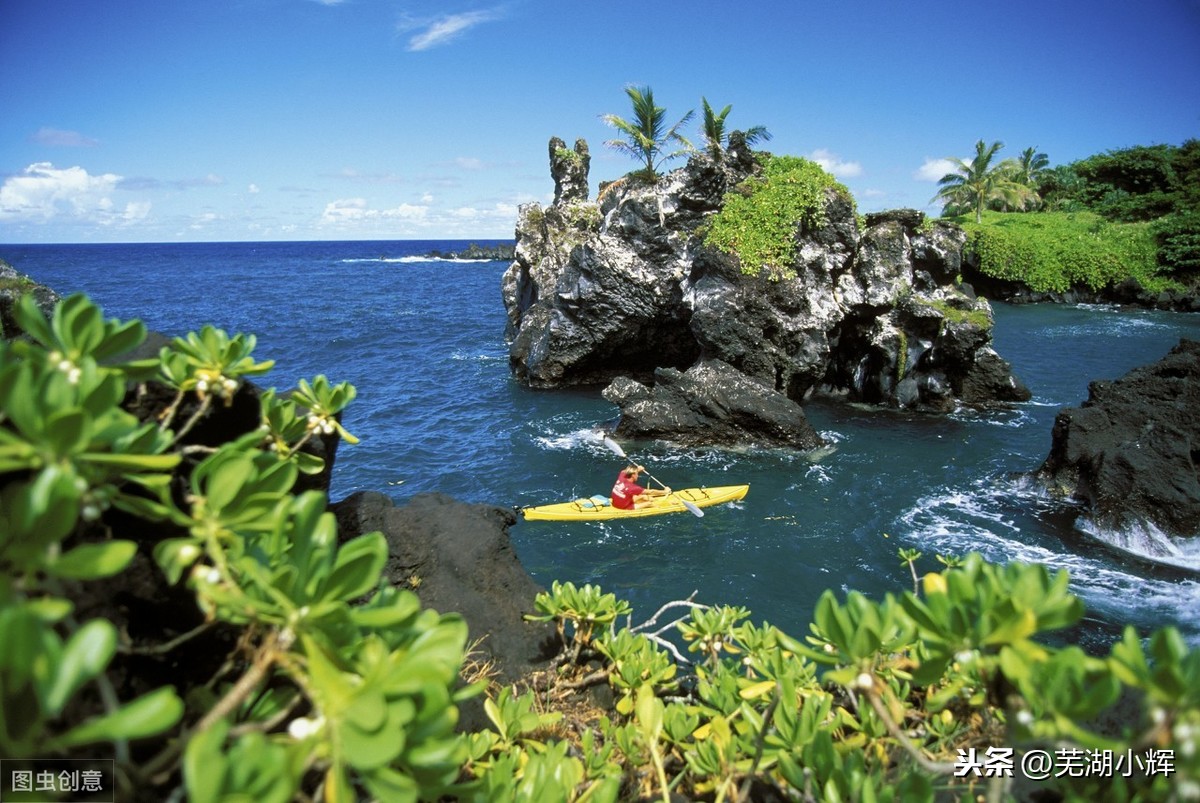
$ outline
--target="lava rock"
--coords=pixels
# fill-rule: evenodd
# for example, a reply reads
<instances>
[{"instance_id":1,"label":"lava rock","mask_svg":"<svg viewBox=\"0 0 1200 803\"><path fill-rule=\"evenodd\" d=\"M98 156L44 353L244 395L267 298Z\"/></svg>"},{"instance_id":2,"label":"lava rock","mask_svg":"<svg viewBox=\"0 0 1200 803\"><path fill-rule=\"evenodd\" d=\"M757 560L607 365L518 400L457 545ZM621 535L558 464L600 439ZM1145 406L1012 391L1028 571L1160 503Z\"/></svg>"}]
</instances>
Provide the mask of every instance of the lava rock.
<instances>
[{"instance_id":1,"label":"lava rock","mask_svg":"<svg viewBox=\"0 0 1200 803\"><path fill-rule=\"evenodd\" d=\"M358 492L331 506L338 519L340 538L348 539L367 532L382 531L387 541L390 555L384 573L390 584L415 591L423 606L442 612L458 612L466 620L471 640L482 640L476 650L495 663L502 681L515 681L535 665L550 659L559 647L552 625L524 621L524 614L533 612L534 597L542 590L519 563L508 532L517 519L513 510L489 505L463 503L441 494L418 494L404 507L396 507L390 498L378 492Z\"/></svg>"},{"instance_id":2,"label":"lava rock","mask_svg":"<svg viewBox=\"0 0 1200 803\"><path fill-rule=\"evenodd\" d=\"M511 366L518 380L536 389L608 384L622 376L643 383L680 375L702 362L718 361L752 379L765 394L779 393L798 405L818 390L853 402L943 412L962 404L985 406L1029 397L991 345L991 306L960 281L966 232L951 223L928 223L916 209L870 215L861 229L852 201L843 191L826 190L820 224L795 223L795 260L773 274L744 275L735 258L703 245L703 224L761 168L741 137L733 136L725 153L696 153L685 166L650 182L631 177L604 184L595 204L557 191L555 204L522 206L516 230L516 257L502 280ZM551 161L557 188L566 170ZM551 153L564 157L561 140L551 140ZM703 430L716 437L720 428Z\"/></svg>"},{"instance_id":3,"label":"lava rock","mask_svg":"<svg viewBox=\"0 0 1200 803\"><path fill-rule=\"evenodd\" d=\"M37 305L48 318L51 314L55 305L60 299L60 295L50 288L35 281L26 275L19 272L4 260L0 260L0 339L12 339L21 333L21 329L16 322L13 312L17 300L24 294L32 293Z\"/></svg>"},{"instance_id":4,"label":"lava rock","mask_svg":"<svg viewBox=\"0 0 1200 803\"><path fill-rule=\"evenodd\" d=\"M1036 474L1055 493L1081 501L1096 524L1104 528L1118 529L1148 521L1169 535L1194 537L1200 534L1200 416L1200 342L1184 339L1159 362L1134 369L1118 380L1091 382L1088 399L1080 407L1061 410L1055 419L1050 454Z\"/></svg>"},{"instance_id":5,"label":"lava rock","mask_svg":"<svg viewBox=\"0 0 1200 803\"><path fill-rule=\"evenodd\" d=\"M765 446L808 450L821 445L822 441L805 417L802 408L792 400L720 361L701 361L684 372L669 367L656 370L652 387L625 377L618 378L603 391L604 397L618 406L622 412L614 434L633 439L662 439L688 445Z\"/></svg>"}]
</instances>

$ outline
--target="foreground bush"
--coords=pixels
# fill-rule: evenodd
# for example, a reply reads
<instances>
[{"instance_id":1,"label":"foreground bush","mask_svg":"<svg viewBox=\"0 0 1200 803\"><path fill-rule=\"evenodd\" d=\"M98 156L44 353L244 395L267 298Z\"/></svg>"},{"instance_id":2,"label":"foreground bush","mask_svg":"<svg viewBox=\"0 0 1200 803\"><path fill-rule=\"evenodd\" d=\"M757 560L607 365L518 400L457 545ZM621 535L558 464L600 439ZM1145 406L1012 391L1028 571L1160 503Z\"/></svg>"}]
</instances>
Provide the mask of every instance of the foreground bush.
<instances>
[{"instance_id":1,"label":"foreground bush","mask_svg":"<svg viewBox=\"0 0 1200 803\"><path fill-rule=\"evenodd\" d=\"M558 622L564 635L563 657L548 696L606 681L617 695L615 716L601 718L582 733L579 758L563 758L559 777L575 778L577 799L670 799L670 792L716 800L1009 800L1022 784L1074 800L1184 800L1200 795L1200 757L1195 749L1200 726L1200 652L1188 649L1174 629L1161 630L1144 643L1130 627L1106 658L1089 656L1077 647L1052 648L1037 636L1077 623L1084 608L1068 590L1066 572L1051 575L1042 565L992 566L973 554L923 578L913 589L875 602L854 591L843 597L826 591L816 606L810 634L801 641L767 624L753 624L746 609L677 602L690 611L672 626L650 622L595 632L594 623L628 612L627 605L594 587L558 584L537 599L538 618ZM479 737L472 752L488 766L512 763L513 744L528 757L548 755L549 744L537 738L553 722L529 717L522 733L512 734L511 718L493 717L506 723L506 738ZM662 637L671 628L697 657L690 667L674 642ZM1124 727L1103 729L1091 724L1119 710ZM902 550L903 563L914 565L920 553ZM587 659L594 653L605 663L598 672ZM499 744L502 756L485 762Z\"/></svg>"},{"instance_id":2,"label":"foreground bush","mask_svg":"<svg viewBox=\"0 0 1200 803\"><path fill-rule=\"evenodd\" d=\"M669 798L674 793L710 800L903 800L1006 798L1033 755L1056 763L1041 784L1074 800L1193 800L1200 792L1200 657L1170 628L1143 640L1130 628L1105 658L1047 644L1039 636L1075 624L1083 613L1062 572L1052 576L1042 566L993 566L972 554L918 580L915 551L901 552L915 587L879 601L825 592L803 639L752 621L746 608L677 601L635 626L629 604L593 586L559 583L533 601L537 619L556 622L562 650L548 673L516 688L489 689L483 707L492 727L479 733L457 733L458 704L484 691L484 681L466 683L466 627L460 617L423 610L414 594L379 584L388 549L378 532L341 543L323 493L295 491L297 477L324 467L304 446L320 434L345 433L338 418L355 391L317 376L285 400L271 390L258 396L259 427L218 445L197 444L187 436L242 397L246 379L272 367L253 356L254 338L205 327L139 362L125 358L146 336L141 323L106 320L85 297L62 301L48 321L27 297L16 310L28 339L0 343L0 755L17 760L83 755L116 757L118 800L351 800L602 801ZM93 585L133 571L150 554L161 577L185 594L204 621L182 636L131 639L104 617L80 622L75 601ZM166 657L215 632L227 647L210 676L177 673L169 685L130 676L130 655ZM613 689L612 708L588 706L581 695L600 683ZM1123 728L1094 725L1119 709ZM153 386L167 391L162 404L146 406ZM672 609L686 615L660 625Z\"/></svg>"},{"instance_id":3,"label":"foreground bush","mask_svg":"<svg viewBox=\"0 0 1200 803\"><path fill-rule=\"evenodd\" d=\"M186 434L238 395L246 379L272 367L253 358L254 338L206 327L165 347L157 359L120 363L146 336L142 323L109 321L83 295L67 298L48 321L26 295L16 308L17 320L29 338L0 345L0 644L0 756L42 759L107 742L118 760L119 799L161 799L182 781L192 801L216 801L247 794L264 801L288 801L303 793L350 801L367 792L386 801L434 797L454 787L467 754L465 741L454 733L462 689L457 679L467 636L462 618L422 610L414 594L379 585L388 549L378 532L340 544L323 493L292 493L299 472L320 472L323 461L301 449L315 435L343 431L337 417L354 396L353 387L317 377L284 401L271 391L261 396L261 427L216 447L187 444ZM72 599L80 585L125 572L139 549L149 550L171 584L186 583L205 619L200 628L168 643L136 645L139 654L165 654L218 625L233 631L235 646L216 675L179 690L164 685L132 700L121 700L109 675L115 655L136 650L109 620L76 621ZM141 421L123 408L129 382L150 380L166 385L175 395L153 420ZM140 545L109 524L132 518L156 522L162 537Z\"/></svg>"}]
</instances>

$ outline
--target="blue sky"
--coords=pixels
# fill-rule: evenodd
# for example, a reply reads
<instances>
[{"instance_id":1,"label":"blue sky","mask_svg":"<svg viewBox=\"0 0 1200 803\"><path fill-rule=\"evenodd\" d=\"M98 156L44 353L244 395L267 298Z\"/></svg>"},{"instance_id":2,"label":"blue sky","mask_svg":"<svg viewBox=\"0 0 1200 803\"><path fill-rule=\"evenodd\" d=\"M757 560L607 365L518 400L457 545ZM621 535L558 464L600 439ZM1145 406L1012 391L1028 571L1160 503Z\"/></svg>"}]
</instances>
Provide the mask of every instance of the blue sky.
<instances>
[{"instance_id":1,"label":"blue sky","mask_svg":"<svg viewBox=\"0 0 1200 803\"><path fill-rule=\"evenodd\" d=\"M398 0L111 0L0 0L0 242L141 242L247 240L509 238L520 203L550 199L547 140L587 138L592 153L591 188L635 166L602 143L615 135L601 120L603 113L629 114L625 85L650 85L673 119L707 99L716 109L731 103L730 127L766 126L774 136L766 149L818 159L853 191L861 211L929 206L947 156L969 156L977 139L1004 141L1003 157L1036 145L1055 165L1134 144L1177 144L1200 135L1200 0L943 2L889 0L551 3L533 0L406 2Z\"/></svg>"}]
</instances>

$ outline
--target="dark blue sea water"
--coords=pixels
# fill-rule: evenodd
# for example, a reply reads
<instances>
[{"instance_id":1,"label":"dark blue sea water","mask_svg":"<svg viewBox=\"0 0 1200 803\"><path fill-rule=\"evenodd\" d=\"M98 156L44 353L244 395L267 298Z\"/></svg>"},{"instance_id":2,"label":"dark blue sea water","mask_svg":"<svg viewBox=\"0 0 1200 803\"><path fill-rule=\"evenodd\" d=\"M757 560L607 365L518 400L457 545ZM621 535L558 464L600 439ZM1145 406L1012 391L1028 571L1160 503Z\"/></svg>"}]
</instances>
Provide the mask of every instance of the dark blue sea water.
<instances>
[{"instance_id":1,"label":"dark blue sea water","mask_svg":"<svg viewBox=\"0 0 1200 803\"><path fill-rule=\"evenodd\" d=\"M1115 377L1163 355L1182 336L1200 338L1200 315L1049 305L1015 306L996 305L995 345L1034 392L1033 401L1005 411L932 417L814 403L806 408L813 423L836 448L820 458L776 452L670 448L661 444L626 444L627 451L673 487L750 482L752 490L742 503L710 510L703 519L682 515L616 523L575 524L520 522L511 531L521 561L547 587L553 579L597 583L634 603L636 617L648 618L662 603L697 592L700 601L746 605L755 615L802 636L822 589L857 589L878 597L912 582L895 554L901 546L922 549L921 572L939 569L933 555L980 551L993 560L1039 561L1071 572L1074 590L1088 603L1089 619L1079 638L1101 644L1125 621L1146 628L1171 623L1200 642L1200 572L1151 564L1093 540L1019 476L1044 460L1056 411L1086 399L1088 381ZM523 506L606 492L621 464L593 433L617 413L596 391L543 392L521 388L509 374L500 284L506 263L427 261L419 255L467 243L406 241L278 243L0 246L0 258L61 292L86 291L116 318L142 317L152 329L176 336L205 323L258 335L257 356L278 361L265 383L283 387L320 373L356 384L359 394L343 422L362 444L340 448L332 493L335 499L361 489L384 491L401 503L416 493L439 491L471 502ZM1142 544L1135 538L1129 547L1174 550L1174 562L1200 568L1200 555L1177 544Z\"/></svg>"}]
</instances>

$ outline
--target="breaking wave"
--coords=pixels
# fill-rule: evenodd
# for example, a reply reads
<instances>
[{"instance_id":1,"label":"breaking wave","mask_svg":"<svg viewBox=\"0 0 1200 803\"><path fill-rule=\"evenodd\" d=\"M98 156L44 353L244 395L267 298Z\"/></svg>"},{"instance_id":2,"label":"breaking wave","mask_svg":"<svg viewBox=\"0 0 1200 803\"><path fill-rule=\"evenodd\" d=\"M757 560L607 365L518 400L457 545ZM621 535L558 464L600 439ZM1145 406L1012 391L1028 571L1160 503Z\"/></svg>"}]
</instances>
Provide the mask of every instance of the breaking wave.
<instances>
[{"instance_id":1,"label":"breaking wave","mask_svg":"<svg viewBox=\"0 0 1200 803\"><path fill-rule=\"evenodd\" d=\"M1188 574L1146 566L1147 550L1167 551L1172 567L1200 570L1200 545L1185 547L1169 537L1147 530L1131 531L1115 541L1093 535L1084 527L1072 523L1079 513L1050 498L1028 479L985 477L964 488L943 488L923 497L900 516L898 529L907 540L924 549L951 556L976 551L992 562L1042 563L1052 570L1067 569L1073 591L1083 599L1088 609L1113 622L1126 622L1147 627L1158 627L1163 619L1178 622L1188 640L1200 644L1200 581ZM1131 563L1108 549L1096 549L1093 540L1080 538L1081 530L1105 545L1139 558Z\"/></svg>"}]
</instances>

